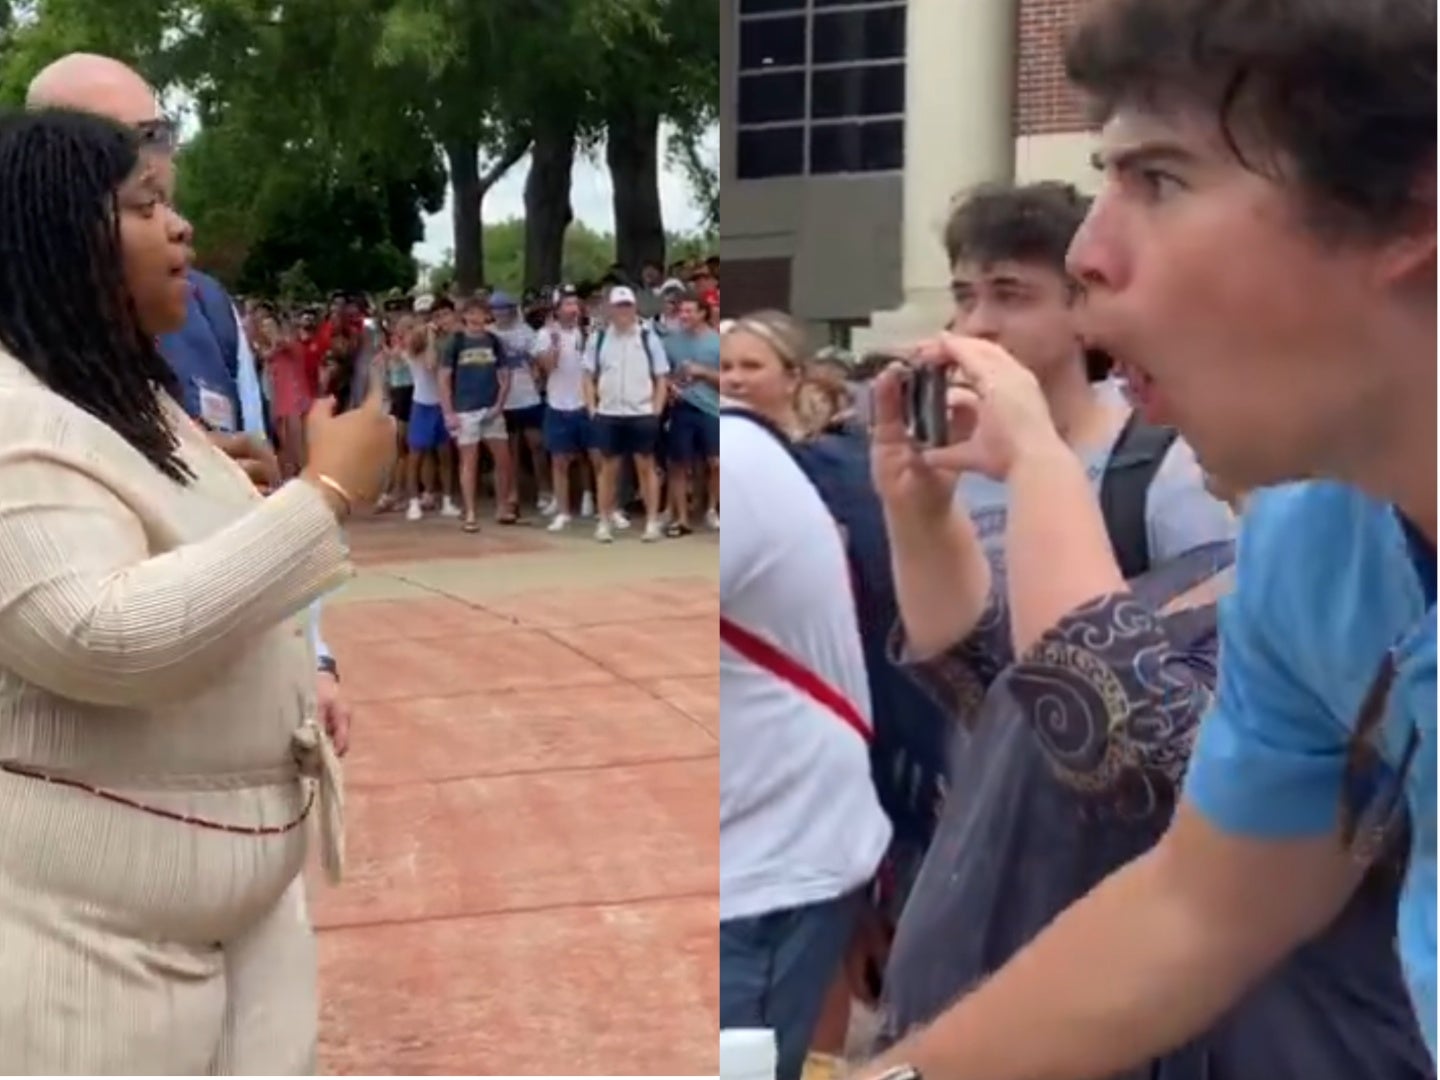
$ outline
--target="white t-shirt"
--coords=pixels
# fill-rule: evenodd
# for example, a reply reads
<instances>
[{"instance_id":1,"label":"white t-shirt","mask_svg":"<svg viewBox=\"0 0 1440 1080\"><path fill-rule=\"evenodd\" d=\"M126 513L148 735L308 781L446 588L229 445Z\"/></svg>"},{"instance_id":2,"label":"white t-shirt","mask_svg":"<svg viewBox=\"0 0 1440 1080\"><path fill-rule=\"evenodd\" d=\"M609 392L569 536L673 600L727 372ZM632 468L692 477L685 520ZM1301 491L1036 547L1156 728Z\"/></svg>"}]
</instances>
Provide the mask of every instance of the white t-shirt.
<instances>
[{"instance_id":1,"label":"white t-shirt","mask_svg":"<svg viewBox=\"0 0 1440 1080\"><path fill-rule=\"evenodd\" d=\"M591 333L584 362L586 371L596 375L597 415L617 417L650 416L654 414L655 379L669 373L669 364L660 337L637 322L627 333L612 325ZM598 354L602 347L604 351L603 357Z\"/></svg>"},{"instance_id":2,"label":"white t-shirt","mask_svg":"<svg viewBox=\"0 0 1440 1080\"><path fill-rule=\"evenodd\" d=\"M416 405L435 406L440 405L440 394L437 370L428 368L415 357L407 355L406 359L411 373L414 388L411 402Z\"/></svg>"},{"instance_id":3,"label":"white t-shirt","mask_svg":"<svg viewBox=\"0 0 1440 1080\"><path fill-rule=\"evenodd\" d=\"M536 353L551 351L553 341L552 333L559 336L558 358L548 377L546 386L548 405L558 411L575 411L585 407L583 387L585 377L583 352L584 338L582 330L577 326L567 330L557 324L550 324L540 332Z\"/></svg>"},{"instance_id":4,"label":"white t-shirt","mask_svg":"<svg viewBox=\"0 0 1440 1080\"><path fill-rule=\"evenodd\" d=\"M534 371L534 358L537 351L537 335L524 321L518 321L506 328L492 327L492 331L500 338L507 352L507 358L510 362L511 382L505 405L507 411L530 408L541 403L542 399L536 381Z\"/></svg>"},{"instance_id":5,"label":"white t-shirt","mask_svg":"<svg viewBox=\"0 0 1440 1080\"><path fill-rule=\"evenodd\" d=\"M892 833L873 786L868 746L853 729L822 704L722 643L720 652L721 746L720 792L721 920L749 917L837 898L859 888L875 873ZM721 535L721 615L808 668L870 719L870 697L848 568L837 525L812 485L774 436L745 418L722 416L720 477L727 524Z\"/></svg>"}]
</instances>

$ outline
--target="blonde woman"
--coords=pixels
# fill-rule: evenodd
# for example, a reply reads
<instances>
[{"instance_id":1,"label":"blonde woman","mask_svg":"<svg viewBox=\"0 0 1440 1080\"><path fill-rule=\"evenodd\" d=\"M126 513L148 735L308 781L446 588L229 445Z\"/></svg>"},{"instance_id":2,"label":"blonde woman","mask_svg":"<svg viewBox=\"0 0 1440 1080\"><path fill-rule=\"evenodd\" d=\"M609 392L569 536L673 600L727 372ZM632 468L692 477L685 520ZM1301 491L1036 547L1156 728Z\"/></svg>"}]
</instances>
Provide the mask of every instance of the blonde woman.
<instances>
[{"instance_id":1,"label":"blonde woman","mask_svg":"<svg viewBox=\"0 0 1440 1080\"><path fill-rule=\"evenodd\" d=\"M721 1026L775 1029L779 1047L778 1080L799 1080L830 988L840 969L862 896L889 842L890 829L870 775L871 697L844 542L821 495L793 455L792 440L803 431L795 404L807 354L804 327L779 312L761 312L739 319L721 340L721 393L730 408L722 412L721 487L727 525L721 536L721 776L720 781L721 919Z\"/></svg>"},{"instance_id":2,"label":"blonde woman","mask_svg":"<svg viewBox=\"0 0 1440 1080\"><path fill-rule=\"evenodd\" d=\"M798 395L809 353L806 331L802 323L785 313L768 309L755 312L734 321L722 335L720 393L725 404L750 410L793 438L804 430L798 410Z\"/></svg>"},{"instance_id":3,"label":"blonde woman","mask_svg":"<svg viewBox=\"0 0 1440 1080\"><path fill-rule=\"evenodd\" d=\"M0 219L0 583L0 1043L0 1074L303 1073L314 1069L317 1020L315 947L302 891L309 828L319 822L324 865L339 874L339 765L314 717L315 661L299 614L352 573L339 522L352 507L373 501L393 451L393 425L376 396L341 418L324 402L311 417L305 471L266 498L177 404L179 387L154 340L185 322L190 228L172 209L169 162L142 151L142 134L91 115L38 112L0 120L0 183L23 213Z\"/></svg>"}]
</instances>

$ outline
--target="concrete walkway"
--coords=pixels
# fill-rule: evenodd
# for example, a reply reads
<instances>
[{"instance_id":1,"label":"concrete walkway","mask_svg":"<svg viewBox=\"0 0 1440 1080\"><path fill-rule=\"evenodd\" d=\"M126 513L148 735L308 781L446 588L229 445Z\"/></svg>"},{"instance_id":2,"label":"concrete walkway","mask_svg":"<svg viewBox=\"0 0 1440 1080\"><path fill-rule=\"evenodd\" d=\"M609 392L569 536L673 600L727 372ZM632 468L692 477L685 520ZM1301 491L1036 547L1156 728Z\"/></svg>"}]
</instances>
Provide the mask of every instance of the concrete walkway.
<instances>
[{"instance_id":1,"label":"concrete walkway","mask_svg":"<svg viewBox=\"0 0 1440 1080\"><path fill-rule=\"evenodd\" d=\"M641 545L633 530L605 548L577 525L573 537L552 538L536 528L485 526L480 536L463 535L453 521L411 524L390 517L354 525L351 542L362 573L327 609L326 633L358 712L347 770L348 875L340 889L314 888L315 920L321 932L322 1070L334 1074L713 1074L717 1069L718 731L716 536Z\"/></svg>"}]
</instances>

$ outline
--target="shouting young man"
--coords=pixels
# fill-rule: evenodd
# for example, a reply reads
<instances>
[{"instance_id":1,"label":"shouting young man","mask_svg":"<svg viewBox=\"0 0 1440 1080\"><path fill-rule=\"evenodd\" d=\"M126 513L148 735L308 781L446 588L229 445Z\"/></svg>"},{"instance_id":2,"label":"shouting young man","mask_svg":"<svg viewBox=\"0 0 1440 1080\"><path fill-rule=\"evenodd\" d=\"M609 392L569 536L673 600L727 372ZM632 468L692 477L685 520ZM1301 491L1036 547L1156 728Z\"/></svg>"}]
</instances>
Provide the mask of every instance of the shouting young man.
<instances>
[{"instance_id":1,"label":"shouting young man","mask_svg":"<svg viewBox=\"0 0 1440 1080\"><path fill-rule=\"evenodd\" d=\"M1105 1077L1151 1057L1205 1029L1278 960L1332 922L1380 850L1404 840L1409 861L1397 938L1414 1005L1433 1057L1435 1042L1436 428L1435 3L1425 0L1104 0L1091 6L1068 51L1069 76L1101 106L1103 188L1070 252L1070 270L1086 287L1089 339L1112 353L1177 422L1208 470L1257 494L1246 512L1236 590L1222 616L1222 669L1216 704L1198 736L1182 804L1165 839L1076 904L1003 970L889 1054L884 1064L933 1079L1022 1080Z\"/></svg>"}]
</instances>

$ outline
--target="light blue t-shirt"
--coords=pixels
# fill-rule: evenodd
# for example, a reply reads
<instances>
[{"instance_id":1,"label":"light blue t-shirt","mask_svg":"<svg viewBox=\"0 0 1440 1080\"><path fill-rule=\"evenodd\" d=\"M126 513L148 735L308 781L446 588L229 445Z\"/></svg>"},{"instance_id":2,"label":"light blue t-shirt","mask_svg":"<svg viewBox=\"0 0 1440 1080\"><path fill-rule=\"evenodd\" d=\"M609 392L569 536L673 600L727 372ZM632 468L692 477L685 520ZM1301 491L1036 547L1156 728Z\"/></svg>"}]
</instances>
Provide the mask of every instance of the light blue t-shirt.
<instances>
[{"instance_id":1,"label":"light blue t-shirt","mask_svg":"<svg viewBox=\"0 0 1440 1080\"><path fill-rule=\"evenodd\" d=\"M720 365L720 336L716 331L707 329L694 334L679 330L666 334L662 339L672 372L680 372L684 363L692 362L718 373ZM699 379L688 379L680 382L680 395L683 400L712 416L719 416L720 408L718 387Z\"/></svg>"},{"instance_id":2,"label":"light blue t-shirt","mask_svg":"<svg viewBox=\"0 0 1440 1080\"><path fill-rule=\"evenodd\" d=\"M1147 544L1151 565L1158 566L1196 548L1219 541L1233 540L1237 526L1231 510L1205 490L1203 473L1190 446L1178 437L1165 454L1147 490L1145 509ZM980 541L998 581L1005 577L1004 544L1008 516L1009 486L976 474L964 475L956 495L974 523ZM1114 444L1081 456L1098 497Z\"/></svg>"},{"instance_id":3,"label":"light blue t-shirt","mask_svg":"<svg viewBox=\"0 0 1440 1080\"><path fill-rule=\"evenodd\" d=\"M1376 744L1391 778L1412 731L1421 739L1405 782L1412 842L1398 917L1401 959L1418 1018L1433 1059L1436 1045L1436 670L1435 553L1403 526L1394 509L1335 483L1314 482L1277 488L1254 497L1246 513L1239 546L1236 591L1222 603L1220 679L1215 706L1202 725L1188 773L1185 796L1213 825L1228 833L1275 840L1336 834L1346 770L1347 747L1362 703L1387 651L1393 649L1398 671Z\"/></svg>"}]
</instances>

